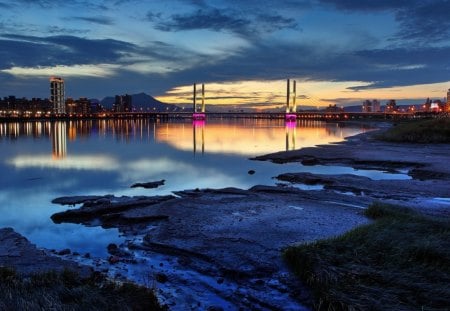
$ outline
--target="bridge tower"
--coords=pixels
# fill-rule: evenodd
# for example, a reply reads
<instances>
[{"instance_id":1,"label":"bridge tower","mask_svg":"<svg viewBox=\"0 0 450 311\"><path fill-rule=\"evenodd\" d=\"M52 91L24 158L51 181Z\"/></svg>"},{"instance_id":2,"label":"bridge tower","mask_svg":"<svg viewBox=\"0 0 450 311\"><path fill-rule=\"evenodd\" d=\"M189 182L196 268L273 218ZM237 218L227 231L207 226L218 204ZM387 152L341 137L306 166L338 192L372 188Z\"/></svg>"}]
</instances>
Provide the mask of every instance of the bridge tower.
<instances>
[{"instance_id":1,"label":"bridge tower","mask_svg":"<svg viewBox=\"0 0 450 311\"><path fill-rule=\"evenodd\" d=\"M193 119L196 120L204 120L206 116L205 101L205 87L203 83L202 82L201 93L201 105L200 110L197 109L197 105L196 101L197 97L197 87L196 83L194 83L193 88Z\"/></svg>"},{"instance_id":2,"label":"bridge tower","mask_svg":"<svg viewBox=\"0 0 450 311\"><path fill-rule=\"evenodd\" d=\"M296 94L296 80L293 80L292 87L292 92L290 88L291 86L290 79L287 79L286 108L286 121L295 121L297 116L296 113L297 112L296 99L297 95Z\"/></svg>"}]
</instances>

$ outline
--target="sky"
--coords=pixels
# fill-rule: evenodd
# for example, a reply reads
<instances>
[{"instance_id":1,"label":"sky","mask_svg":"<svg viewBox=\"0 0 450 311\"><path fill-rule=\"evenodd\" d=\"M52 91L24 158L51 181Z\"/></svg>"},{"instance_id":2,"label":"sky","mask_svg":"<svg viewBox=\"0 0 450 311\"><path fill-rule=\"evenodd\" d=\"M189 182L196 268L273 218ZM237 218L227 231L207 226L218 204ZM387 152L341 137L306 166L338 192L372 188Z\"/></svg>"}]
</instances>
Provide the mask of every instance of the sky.
<instances>
[{"instance_id":1,"label":"sky","mask_svg":"<svg viewBox=\"0 0 450 311\"><path fill-rule=\"evenodd\" d=\"M284 104L286 96L286 78L296 79L299 105L320 106L331 104L342 106L361 102L366 99L396 99L401 102L419 103L428 98L443 99L450 85L450 0L382 0L372 1L350 0L150 0L79 0L65 1L43 0L0 0L0 97L12 95L19 97L49 97L49 77L58 75L65 80L66 96L97 98L118 94L145 92L167 103L191 103L193 83L205 83L207 104L223 104L264 108Z\"/></svg>"}]
</instances>

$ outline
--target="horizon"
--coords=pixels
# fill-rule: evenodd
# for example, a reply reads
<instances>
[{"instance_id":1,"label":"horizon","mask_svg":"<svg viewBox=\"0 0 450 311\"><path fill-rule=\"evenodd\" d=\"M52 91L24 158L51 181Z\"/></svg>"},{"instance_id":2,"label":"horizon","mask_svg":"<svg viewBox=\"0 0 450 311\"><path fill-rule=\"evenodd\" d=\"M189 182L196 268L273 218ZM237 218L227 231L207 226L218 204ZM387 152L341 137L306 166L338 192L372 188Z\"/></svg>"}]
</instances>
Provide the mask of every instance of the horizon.
<instances>
[{"instance_id":1,"label":"horizon","mask_svg":"<svg viewBox=\"0 0 450 311\"><path fill-rule=\"evenodd\" d=\"M66 82L66 94L73 98L85 97L99 99L116 94L133 94L144 92L165 103L178 104L190 101L192 83L205 83L210 104L268 107L285 103L285 78L297 80L300 99L303 105L320 107L332 104L343 106L359 103L367 99L410 101L422 101L427 98L442 99L450 87L450 22L446 17L450 3L442 0L361 3L355 0L343 1L333 0L269 1L262 8L258 1L230 1L210 0L204 1L172 0L161 3L143 3L133 0L111 2L99 0L89 2L55 3L45 0L27 1L1 1L0 35L2 58L0 65L0 96L49 97L49 76L61 76ZM430 21L422 19L425 15L434 17Z\"/></svg>"}]
</instances>

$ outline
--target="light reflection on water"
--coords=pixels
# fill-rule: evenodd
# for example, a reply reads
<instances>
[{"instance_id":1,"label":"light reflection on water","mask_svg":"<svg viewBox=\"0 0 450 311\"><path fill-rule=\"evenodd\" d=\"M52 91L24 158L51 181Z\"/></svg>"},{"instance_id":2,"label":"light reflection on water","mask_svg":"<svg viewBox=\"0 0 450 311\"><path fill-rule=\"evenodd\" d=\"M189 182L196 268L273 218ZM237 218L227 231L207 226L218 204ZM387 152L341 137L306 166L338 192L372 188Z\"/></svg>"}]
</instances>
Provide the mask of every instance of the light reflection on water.
<instances>
[{"instance_id":1,"label":"light reflection on water","mask_svg":"<svg viewBox=\"0 0 450 311\"><path fill-rule=\"evenodd\" d=\"M340 141L345 137L364 131L359 127L346 127L336 124L327 124L316 121L298 121L298 124L285 126L284 121L276 120L242 120L209 120L205 123L182 121L162 123L149 120L105 120L85 121L6 123L0 124L0 167L2 174L0 180L0 227L12 227L38 245L58 249L67 247L76 251L87 251L100 256L106 255L105 247L108 243L121 241L116 230L106 230L96 227L89 228L71 224L54 225L49 218L52 214L66 208L50 204L51 199L59 196L89 194L146 195L167 194L177 190L208 187L217 188L230 186L248 188L256 184L274 184L272 177L285 172L306 171L330 173L330 167L303 167L296 163L279 165L268 162L251 161L247 158L269 153ZM128 187L133 183L151 181L165 179L167 184L159 188L148 190ZM257 173L250 176L247 172L254 169ZM352 169L340 168L347 173Z\"/></svg>"}]
</instances>

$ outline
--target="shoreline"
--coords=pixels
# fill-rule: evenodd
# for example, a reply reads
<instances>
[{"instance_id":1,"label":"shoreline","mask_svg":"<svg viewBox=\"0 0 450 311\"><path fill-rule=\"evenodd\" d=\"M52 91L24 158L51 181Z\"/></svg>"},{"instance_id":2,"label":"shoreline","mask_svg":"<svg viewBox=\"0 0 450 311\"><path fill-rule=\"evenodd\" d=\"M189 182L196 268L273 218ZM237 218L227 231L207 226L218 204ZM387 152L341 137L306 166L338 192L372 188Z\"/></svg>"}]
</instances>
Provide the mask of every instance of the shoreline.
<instances>
[{"instance_id":1,"label":"shoreline","mask_svg":"<svg viewBox=\"0 0 450 311\"><path fill-rule=\"evenodd\" d=\"M374 131L346 138L343 142L291 151L285 151L255 158L261 160L303 162L307 165L341 165L360 168L399 170L407 170L412 179L403 181L397 180L373 180L356 176L336 175L318 175L303 173L284 174L278 178L293 183L312 183L325 185L324 190L304 191L290 186L256 186L246 190L232 188L178 191L176 196L161 201L151 197L145 202L140 198L98 198L85 201L80 210L85 214L81 219L71 211L64 221L91 224L99 217L101 226L118 228L126 241L118 247L118 251L112 252L110 261L93 262L70 254L62 257L84 263L89 263L117 278L130 278L145 286L157 282L160 299L173 310L204 309L211 307L221 307L227 310L257 306L261 308L307 309L312 304L309 290L295 280L281 259L281 250L290 245L318 240L340 234L369 221L360 210L376 200L410 206L417 208L427 203L428 207L425 212L448 217L450 206L444 201L433 201L434 198L446 198L450 172L450 168L438 166L448 155L449 147L444 145L422 145L385 143L373 140ZM144 273L148 279L136 279Z\"/></svg>"}]
</instances>

